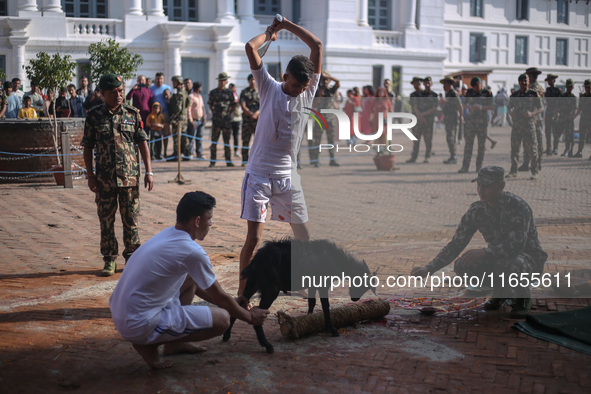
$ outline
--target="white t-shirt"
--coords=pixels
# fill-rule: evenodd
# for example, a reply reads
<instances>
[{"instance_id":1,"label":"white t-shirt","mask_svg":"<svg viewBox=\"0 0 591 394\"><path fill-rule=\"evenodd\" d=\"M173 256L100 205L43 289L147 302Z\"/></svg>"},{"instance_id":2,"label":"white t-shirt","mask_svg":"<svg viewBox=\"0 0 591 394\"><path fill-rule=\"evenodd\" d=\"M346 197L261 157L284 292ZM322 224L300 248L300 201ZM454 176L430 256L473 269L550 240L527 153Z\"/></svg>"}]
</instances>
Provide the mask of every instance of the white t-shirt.
<instances>
[{"instance_id":1,"label":"white t-shirt","mask_svg":"<svg viewBox=\"0 0 591 394\"><path fill-rule=\"evenodd\" d=\"M175 298L180 296L180 289L188 274L203 290L211 287L216 280L209 257L202 248L184 231L178 230L173 226L162 231L146 242L135 251L127 263L119 281L109 300L113 321L119 333L125 338L129 340L135 339L140 340L148 336L158 325L160 311Z\"/></svg>"},{"instance_id":2,"label":"white t-shirt","mask_svg":"<svg viewBox=\"0 0 591 394\"><path fill-rule=\"evenodd\" d=\"M299 150L308 116L303 112L309 112L303 107L311 107L320 79L320 74L315 74L310 82L308 89L297 97L292 97L282 91L281 84L274 80L263 65L259 70L251 70L257 84L260 100L260 113L246 171L256 175L273 178L286 178L291 176L292 170L296 172L296 157Z\"/></svg>"}]
</instances>

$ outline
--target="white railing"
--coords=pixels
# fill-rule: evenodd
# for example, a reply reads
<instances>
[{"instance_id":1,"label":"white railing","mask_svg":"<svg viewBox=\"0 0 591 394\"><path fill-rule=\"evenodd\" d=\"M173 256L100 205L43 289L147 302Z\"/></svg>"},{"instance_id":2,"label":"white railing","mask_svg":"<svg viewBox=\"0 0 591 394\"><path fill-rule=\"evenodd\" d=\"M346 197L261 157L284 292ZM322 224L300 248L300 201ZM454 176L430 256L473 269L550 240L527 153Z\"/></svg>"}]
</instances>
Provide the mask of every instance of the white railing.
<instances>
[{"instance_id":1,"label":"white railing","mask_svg":"<svg viewBox=\"0 0 591 394\"><path fill-rule=\"evenodd\" d=\"M113 19L93 18L67 18L68 30L68 35L83 36L109 36L113 37L116 36L116 27L118 20Z\"/></svg>"},{"instance_id":2,"label":"white railing","mask_svg":"<svg viewBox=\"0 0 591 394\"><path fill-rule=\"evenodd\" d=\"M403 47L403 33L398 31L393 31L373 30L374 40L374 45L381 46L399 47Z\"/></svg>"}]
</instances>

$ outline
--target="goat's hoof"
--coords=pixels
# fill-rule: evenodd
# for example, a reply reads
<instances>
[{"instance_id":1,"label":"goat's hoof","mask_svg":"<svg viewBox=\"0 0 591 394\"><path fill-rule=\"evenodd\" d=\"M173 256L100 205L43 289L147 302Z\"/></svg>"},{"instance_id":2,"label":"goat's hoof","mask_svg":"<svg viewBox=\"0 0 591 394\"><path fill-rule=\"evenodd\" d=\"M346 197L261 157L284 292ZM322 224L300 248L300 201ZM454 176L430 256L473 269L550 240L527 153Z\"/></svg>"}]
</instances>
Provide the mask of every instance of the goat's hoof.
<instances>
[{"instance_id":1,"label":"goat's hoof","mask_svg":"<svg viewBox=\"0 0 591 394\"><path fill-rule=\"evenodd\" d=\"M337 337L339 336L339 332L336 330L332 331L331 329L331 334L333 337Z\"/></svg>"},{"instance_id":2,"label":"goat's hoof","mask_svg":"<svg viewBox=\"0 0 591 394\"><path fill-rule=\"evenodd\" d=\"M225 334L224 332L223 339L222 337L223 342L227 342L230 338L231 337L231 333L226 332Z\"/></svg>"},{"instance_id":3,"label":"goat's hoof","mask_svg":"<svg viewBox=\"0 0 591 394\"><path fill-rule=\"evenodd\" d=\"M266 353L271 354L275 353L274 352L274 349L272 345L265 346L266 348Z\"/></svg>"}]
</instances>

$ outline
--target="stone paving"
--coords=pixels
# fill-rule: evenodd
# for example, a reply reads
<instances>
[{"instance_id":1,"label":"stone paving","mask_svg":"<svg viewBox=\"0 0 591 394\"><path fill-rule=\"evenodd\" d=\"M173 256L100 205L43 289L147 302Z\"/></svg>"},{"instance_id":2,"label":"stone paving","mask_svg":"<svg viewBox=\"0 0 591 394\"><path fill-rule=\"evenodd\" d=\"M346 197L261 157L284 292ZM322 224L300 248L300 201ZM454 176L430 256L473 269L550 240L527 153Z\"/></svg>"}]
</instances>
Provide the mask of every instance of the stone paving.
<instances>
[{"instance_id":1,"label":"stone paving","mask_svg":"<svg viewBox=\"0 0 591 394\"><path fill-rule=\"evenodd\" d=\"M107 300L120 275L105 279L97 276L102 265L98 249L99 230L93 197L80 179L71 190L45 184L0 185L0 259L0 393L75 392L225 393L250 392L304 393L391 392L469 392L578 393L591 391L591 356L526 336L510 328L515 321L508 318L509 309L486 313L481 307L442 315L428 316L394 305L386 319L342 329L340 338L318 335L294 341L281 337L275 316L270 316L264 328L276 352L269 356L258 344L252 328L238 321L228 344L218 338L207 341L208 351L200 355L173 355L174 367L153 372L113 328ZM314 238L329 238L367 261L372 270L379 267L381 275L408 274L413 266L426 264L451 239L456 225L470 203L476 200L475 185L469 182L476 174L457 174L458 167L440 164L448 155L443 130L434 135L435 155L429 164L405 164L411 144L402 142L406 150L399 155L395 172L376 172L370 155L352 156L337 154L342 167L329 167L326 160L319 169L307 166L307 152L301 154L304 166L301 171ZM533 209L542 245L549 255L547 272L571 269L588 272L591 258L590 160L545 157L539 181L529 181L528 173L507 182L506 189L524 198ZM143 192L139 234L144 241L174 222L176 204L184 192L199 189L213 194L218 200L212 231L202 244L211 257L221 285L230 292L237 291L238 257L245 233L245 223L240 218L240 187L244 169L219 167L207 170L208 162L183 162L183 176L194 181L191 185L167 184L176 176L176 163L155 163L156 184L153 192ZM497 164L509 168L509 129L493 128L489 134L500 143L487 152L484 165ZM548 297L535 299L532 313L569 310L591 305L588 298L561 299ZM296 315L306 313L307 301L292 297L280 297L270 310ZM287 224L267 222L264 239L290 235ZM477 233L469 248L484 244ZM119 220L116 226L119 241L123 238ZM342 305L348 300L334 299L331 305Z\"/></svg>"}]
</instances>

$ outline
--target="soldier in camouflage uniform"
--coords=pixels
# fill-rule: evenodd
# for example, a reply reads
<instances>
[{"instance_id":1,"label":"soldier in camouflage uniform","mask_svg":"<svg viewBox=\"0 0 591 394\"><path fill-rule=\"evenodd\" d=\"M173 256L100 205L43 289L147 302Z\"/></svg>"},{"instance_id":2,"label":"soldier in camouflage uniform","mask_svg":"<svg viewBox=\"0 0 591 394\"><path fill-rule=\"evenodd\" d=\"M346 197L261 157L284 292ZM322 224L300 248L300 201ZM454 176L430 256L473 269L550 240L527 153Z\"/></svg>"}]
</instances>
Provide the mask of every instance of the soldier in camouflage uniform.
<instances>
[{"instance_id":1,"label":"soldier in camouflage uniform","mask_svg":"<svg viewBox=\"0 0 591 394\"><path fill-rule=\"evenodd\" d=\"M539 154L535 164L541 171L541 165L543 146L542 124L543 118L541 113L536 115L534 119L537 144L537 150ZM528 75L529 89L536 91L539 97L543 98L545 93L541 85L537 81L537 77L542 72L535 67L527 69L525 73ZM520 171L528 171L531 160L526 150L524 148L524 162L522 166L517 169Z\"/></svg>"},{"instance_id":2,"label":"soldier in camouflage uniform","mask_svg":"<svg viewBox=\"0 0 591 394\"><path fill-rule=\"evenodd\" d=\"M439 81L444 85L445 97L446 99L443 108L445 129L446 131L446 139L450 153L450 158L442 162L445 164L457 164L455 140L456 140L456 130L459 123L463 118L463 107L459 95L453 87L455 80L449 76Z\"/></svg>"},{"instance_id":3,"label":"soldier in camouflage uniform","mask_svg":"<svg viewBox=\"0 0 591 394\"><path fill-rule=\"evenodd\" d=\"M563 130L565 143L565 150L561 156L573 157L574 141L574 120L577 110L577 98L572 92L574 85L573 79L566 79L566 91L560 101L559 116L559 123Z\"/></svg>"},{"instance_id":4,"label":"soldier in camouflage uniform","mask_svg":"<svg viewBox=\"0 0 591 394\"><path fill-rule=\"evenodd\" d=\"M428 163L431 155L433 130L435 111L438 105L438 97L436 93L431 91L432 81L431 77L428 76L422 80L425 88L416 100L416 109L413 104L413 112L417 118L417 126L413 129L413 133L418 140L413 141L413 150L410 158L407 162L412 163L416 162L419 152L421 136L424 138L426 149L424 163Z\"/></svg>"},{"instance_id":5,"label":"soldier in camouflage uniform","mask_svg":"<svg viewBox=\"0 0 591 394\"><path fill-rule=\"evenodd\" d=\"M224 71L218 75L218 87L210 91L209 96L208 104L212 113L212 141L210 149L210 168L215 166L217 155L217 143L221 133L224 141L224 152L227 167L235 167L231 160L230 138L232 133L231 123L233 110L237 104L232 91L225 88L228 81L229 77Z\"/></svg>"},{"instance_id":6,"label":"soldier in camouflage uniform","mask_svg":"<svg viewBox=\"0 0 591 394\"><path fill-rule=\"evenodd\" d=\"M558 98L563 96L562 91L558 88L555 87L555 80L559 77L554 74L549 74L545 80L548 84L545 94L546 102L545 127L546 143L546 155L554 155L558 154L558 147L559 139L561 134L558 127L558 116L559 100Z\"/></svg>"},{"instance_id":7,"label":"soldier in camouflage uniform","mask_svg":"<svg viewBox=\"0 0 591 394\"><path fill-rule=\"evenodd\" d=\"M529 287L510 287L507 278L512 274L542 274L548 255L543 250L540 244L531 208L523 199L511 193L504 191L504 169L496 166L487 166L480 170L477 178L471 181L477 183L477 192L481 201L473 202L462 218L453 238L430 263L423 267L415 267L410 274L424 277L434 273L450 264L457 258L454 265L454 271L459 275L486 277L489 284L488 275L493 273L493 298L485 304L485 309L490 310L499 309L507 298L514 298L511 318L521 318L528 314L531 307ZM469 250L458 257L468 245L476 231L480 231L488 245L484 248ZM503 273L505 278L504 287L501 287L500 277Z\"/></svg>"},{"instance_id":8,"label":"soldier in camouflage uniform","mask_svg":"<svg viewBox=\"0 0 591 394\"><path fill-rule=\"evenodd\" d=\"M575 158L582 158L582 154L585 143L586 138L591 132L591 79L584 80L585 93L580 94L578 109L575 117L580 114L581 115L579 123L579 145L577 154L574 155Z\"/></svg>"},{"instance_id":9,"label":"soldier in camouflage uniform","mask_svg":"<svg viewBox=\"0 0 591 394\"><path fill-rule=\"evenodd\" d=\"M121 78L113 74L105 74L100 78L99 87L102 92L104 103L90 109L86 117L82 143L84 160L87 172L89 189L96 194L95 200L101 229L100 249L105 265L101 273L104 277L114 275L116 268L115 260L118 254L118 245L114 229L115 216L118 203L122 220L125 249L122 254L126 261L140 245L137 223L140 205L139 195L140 171L137 152L135 147L137 143L146 170L144 184L151 192L154 182L147 139L138 109L123 104L124 93ZM93 150L96 150L96 172L93 171Z\"/></svg>"},{"instance_id":10,"label":"soldier in camouflage uniform","mask_svg":"<svg viewBox=\"0 0 591 394\"><path fill-rule=\"evenodd\" d=\"M260 112L260 100L255 80L252 74L249 74L248 79L249 86L242 91L239 99L242 110L242 166L245 167L248 161L249 153L249 148L251 137L255 134L257 122Z\"/></svg>"},{"instance_id":11,"label":"soldier in camouflage uniform","mask_svg":"<svg viewBox=\"0 0 591 394\"><path fill-rule=\"evenodd\" d=\"M316 93L316 98L313 105L320 112L321 109L335 109L336 92L340 86L340 81L325 71L322 74L318 89ZM313 128L313 138L311 142L309 140L309 147L315 147L308 150L309 152L311 165L315 167L319 167L319 146L321 142L322 134L323 130L318 124L314 123ZM335 116L326 116L327 131L326 131L328 144L334 145L334 135L338 128L338 123ZM336 161L334 157L334 150L328 150L330 158L330 166L341 166ZM329 88L330 81L334 82L333 86Z\"/></svg>"},{"instance_id":12,"label":"soldier in camouflage uniform","mask_svg":"<svg viewBox=\"0 0 591 394\"><path fill-rule=\"evenodd\" d=\"M508 107L508 111L513 121L511 136L511 170L507 177L516 177L518 169L519 149L523 140L524 154L531 162L532 180L538 179L538 175L537 156L542 154L538 149L536 127L536 115L543 111L542 100L537 91L528 88L528 79L526 74L521 74L519 77L520 90L514 92L511 96ZM527 166L529 162L523 163Z\"/></svg>"},{"instance_id":13,"label":"soldier in camouflage uniform","mask_svg":"<svg viewBox=\"0 0 591 394\"><path fill-rule=\"evenodd\" d=\"M472 88L467 91L465 97L465 104L470 111L466 118L465 129L465 142L463 163L462 168L457 172L462 173L467 173L470 165L474 141L477 137L478 141L478 152L476 162L476 172L480 171L483 162L485 150L485 144L487 136L488 118L487 110L494 110L494 98L488 89L482 88L480 77L474 77L471 81Z\"/></svg>"},{"instance_id":14,"label":"soldier in camouflage uniform","mask_svg":"<svg viewBox=\"0 0 591 394\"><path fill-rule=\"evenodd\" d=\"M181 155L177 153L178 147L178 135L186 130L188 126L188 111L191 104L191 100L187 92L184 88L182 76L176 75L171 78L173 88L177 89L177 93L173 94L168 105L171 131L173 136L173 157L166 161L178 161L181 157ZM181 143L180 152L186 152L188 144L188 140L186 136L181 136ZM183 161L187 161L191 159L187 157L188 158L182 158Z\"/></svg>"}]
</instances>

